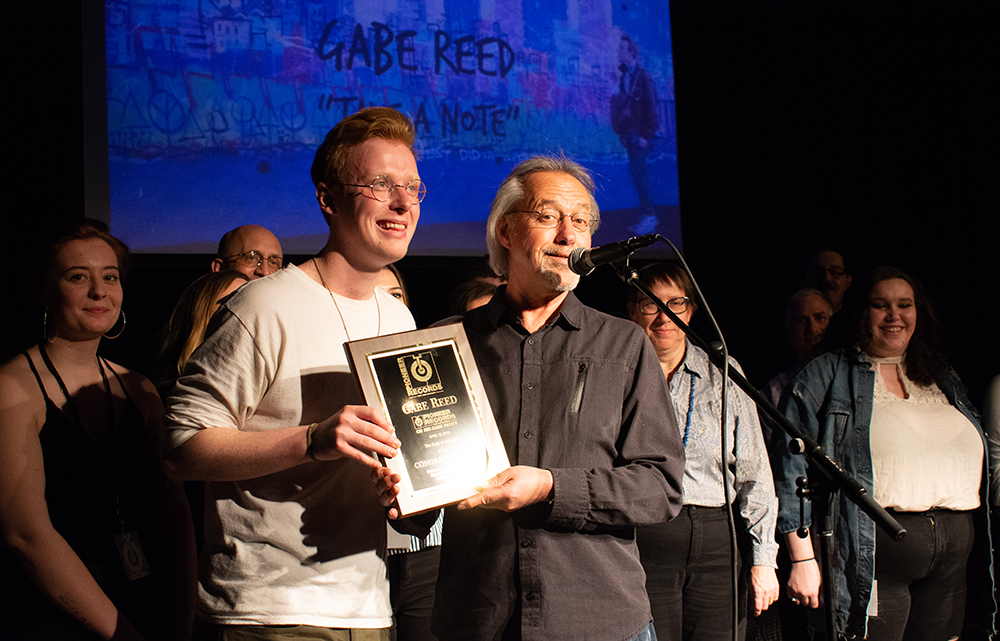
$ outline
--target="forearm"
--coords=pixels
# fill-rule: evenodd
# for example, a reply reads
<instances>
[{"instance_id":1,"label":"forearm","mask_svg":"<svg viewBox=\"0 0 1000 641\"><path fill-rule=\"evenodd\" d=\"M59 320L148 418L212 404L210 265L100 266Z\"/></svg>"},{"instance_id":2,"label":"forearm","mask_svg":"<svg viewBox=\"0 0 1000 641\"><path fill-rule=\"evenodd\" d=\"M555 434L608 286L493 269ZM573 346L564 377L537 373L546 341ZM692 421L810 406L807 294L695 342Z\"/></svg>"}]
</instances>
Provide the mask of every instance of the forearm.
<instances>
[{"instance_id":1,"label":"forearm","mask_svg":"<svg viewBox=\"0 0 1000 641\"><path fill-rule=\"evenodd\" d=\"M393 429L379 410L366 406L346 406L331 417L318 423L261 431L247 431L223 428L206 428L166 454L164 464L167 474L175 480L238 481L273 474L310 461L329 461L341 458L352 458L369 467L378 468L380 464L373 454L394 457L400 444L393 434Z\"/></svg>"},{"instance_id":2,"label":"forearm","mask_svg":"<svg viewBox=\"0 0 1000 641\"><path fill-rule=\"evenodd\" d=\"M757 540L763 533L757 532L751 534L751 559L754 566L777 568L777 562L778 544L773 534L773 528L771 538L763 537L763 540Z\"/></svg>"},{"instance_id":3,"label":"forearm","mask_svg":"<svg viewBox=\"0 0 1000 641\"><path fill-rule=\"evenodd\" d=\"M214 481L239 481L273 474L306 462L310 460L306 451L306 431L308 426L304 425L265 431L247 432L230 428L207 428L200 431L182 444L166 453L164 457L164 467L168 475L175 481L193 480Z\"/></svg>"},{"instance_id":4,"label":"forearm","mask_svg":"<svg viewBox=\"0 0 1000 641\"><path fill-rule=\"evenodd\" d=\"M815 558L814 548L812 544L811 537L800 538L797 532L789 532L784 534L784 539L789 554L790 559L793 563Z\"/></svg>"},{"instance_id":5,"label":"forearm","mask_svg":"<svg viewBox=\"0 0 1000 641\"><path fill-rule=\"evenodd\" d=\"M818 562L815 558L814 549L810 537L800 538L795 531L784 534L785 541L792 564L787 586L788 595L804 606L814 608L819 607L819 596L822 580Z\"/></svg>"},{"instance_id":6,"label":"forearm","mask_svg":"<svg viewBox=\"0 0 1000 641\"><path fill-rule=\"evenodd\" d=\"M778 546L775 533L778 517L778 501L770 467L764 446L756 411L741 392L738 397L741 410L736 429L736 465L735 484L737 505L751 539L754 566L777 567Z\"/></svg>"},{"instance_id":7,"label":"forearm","mask_svg":"<svg viewBox=\"0 0 1000 641\"><path fill-rule=\"evenodd\" d=\"M28 576L43 594L83 626L105 639L111 639L119 625L119 614L115 606L104 593L77 555L61 536L54 530L48 533L30 536L8 543ZM122 619L123 626L134 636L127 634L120 638L138 638L127 622Z\"/></svg>"},{"instance_id":8,"label":"forearm","mask_svg":"<svg viewBox=\"0 0 1000 641\"><path fill-rule=\"evenodd\" d=\"M777 523L777 517L778 505L772 489L768 502L766 497L757 497L753 500L740 505L740 513L750 540L753 565L758 566L777 567L778 544L775 531Z\"/></svg>"},{"instance_id":9,"label":"forearm","mask_svg":"<svg viewBox=\"0 0 1000 641\"><path fill-rule=\"evenodd\" d=\"M739 511L750 540L752 553L753 565L760 566L777 567L778 544L776 534L776 528L778 520L778 501L769 473L763 469L754 471L760 476L754 481L746 481L740 484L736 499Z\"/></svg>"},{"instance_id":10,"label":"forearm","mask_svg":"<svg viewBox=\"0 0 1000 641\"><path fill-rule=\"evenodd\" d=\"M554 525L580 531L592 531L646 525L668 521L678 513L682 505L681 492L682 465L673 475L660 465L634 463L623 467L590 470L576 469L552 469L554 481L553 504L548 520Z\"/></svg>"}]
</instances>

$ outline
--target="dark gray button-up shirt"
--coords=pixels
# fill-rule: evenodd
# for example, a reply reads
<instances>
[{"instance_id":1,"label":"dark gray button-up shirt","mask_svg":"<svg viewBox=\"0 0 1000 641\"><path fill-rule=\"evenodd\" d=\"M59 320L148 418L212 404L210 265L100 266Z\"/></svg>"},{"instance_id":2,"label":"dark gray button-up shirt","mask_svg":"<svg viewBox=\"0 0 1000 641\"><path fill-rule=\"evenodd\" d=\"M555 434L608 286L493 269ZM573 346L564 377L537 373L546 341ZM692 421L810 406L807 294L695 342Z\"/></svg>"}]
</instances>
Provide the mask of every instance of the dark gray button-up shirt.
<instances>
[{"instance_id":1,"label":"dark gray button-up shirt","mask_svg":"<svg viewBox=\"0 0 1000 641\"><path fill-rule=\"evenodd\" d=\"M530 335L506 306L503 287L488 305L466 313L464 325L511 463L549 469L554 477L554 500L512 512L479 508L461 511L447 509L433 628L441 641L497 640L513 616L518 616L523 640L547 639L621 641L639 632L651 619L633 527L670 520L680 509L684 454L664 378L651 344L637 325L587 308L570 292L555 320Z\"/></svg>"}]
</instances>

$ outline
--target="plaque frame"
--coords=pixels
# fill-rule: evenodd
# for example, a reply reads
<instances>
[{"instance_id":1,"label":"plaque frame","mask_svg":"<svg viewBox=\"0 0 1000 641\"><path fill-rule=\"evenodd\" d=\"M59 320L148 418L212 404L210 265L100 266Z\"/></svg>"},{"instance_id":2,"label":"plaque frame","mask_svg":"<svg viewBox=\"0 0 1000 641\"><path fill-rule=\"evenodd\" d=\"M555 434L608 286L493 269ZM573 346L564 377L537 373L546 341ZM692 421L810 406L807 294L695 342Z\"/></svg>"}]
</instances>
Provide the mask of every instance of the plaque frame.
<instances>
[{"instance_id":1,"label":"plaque frame","mask_svg":"<svg viewBox=\"0 0 1000 641\"><path fill-rule=\"evenodd\" d=\"M419 330L413 330L344 343L350 365L368 405L379 408L394 427L401 444L393 458L378 457L383 464L401 477L397 499L401 517L409 516L459 502L481 491L489 478L511 466L464 329L460 322Z\"/></svg>"}]
</instances>

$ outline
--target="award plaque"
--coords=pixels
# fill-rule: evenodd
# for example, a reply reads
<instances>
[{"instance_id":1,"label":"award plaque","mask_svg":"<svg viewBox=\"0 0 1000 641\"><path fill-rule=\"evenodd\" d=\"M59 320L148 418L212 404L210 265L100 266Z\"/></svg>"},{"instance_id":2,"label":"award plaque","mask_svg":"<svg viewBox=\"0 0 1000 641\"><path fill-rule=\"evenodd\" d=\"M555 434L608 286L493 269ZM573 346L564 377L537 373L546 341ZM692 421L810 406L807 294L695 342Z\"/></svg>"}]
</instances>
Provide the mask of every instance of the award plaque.
<instances>
[{"instance_id":1,"label":"award plaque","mask_svg":"<svg viewBox=\"0 0 1000 641\"><path fill-rule=\"evenodd\" d=\"M401 476L398 504L403 517L458 502L480 491L490 477L509 467L509 461L484 389L462 323L422 329L344 343L348 358L368 404L381 409L394 428L401 444L395 457L382 460L384 465Z\"/></svg>"}]
</instances>

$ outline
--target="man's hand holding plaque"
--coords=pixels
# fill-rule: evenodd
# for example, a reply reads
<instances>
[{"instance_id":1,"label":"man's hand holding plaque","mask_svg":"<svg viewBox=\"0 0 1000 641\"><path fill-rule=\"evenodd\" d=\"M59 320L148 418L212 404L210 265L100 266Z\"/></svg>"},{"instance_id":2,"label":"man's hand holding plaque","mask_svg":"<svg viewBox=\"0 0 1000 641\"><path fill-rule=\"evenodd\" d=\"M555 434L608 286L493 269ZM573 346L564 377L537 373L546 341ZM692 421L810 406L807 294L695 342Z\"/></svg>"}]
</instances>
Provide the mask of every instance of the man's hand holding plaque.
<instances>
[{"instance_id":1,"label":"man's hand holding plaque","mask_svg":"<svg viewBox=\"0 0 1000 641\"><path fill-rule=\"evenodd\" d=\"M510 512L530 505L551 499L553 491L553 476L548 470L527 466L513 466L489 479L489 485L477 494L459 503L456 508L461 510L477 507L496 509Z\"/></svg>"},{"instance_id":2,"label":"man's hand holding plaque","mask_svg":"<svg viewBox=\"0 0 1000 641\"><path fill-rule=\"evenodd\" d=\"M551 500L553 491L553 477L549 471L528 466L514 466L503 471L488 480L488 485L476 494L458 503L457 509L462 510L477 507L507 511L513 511L542 501ZM399 485L401 477L385 466L372 469L371 476L383 505L389 508L389 518L396 519L400 516L396 498L400 491Z\"/></svg>"},{"instance_id":3,"label":"man's hand holding plaque","mask_svg":"<svg viewBox=\"0 0 1000 641\"><path fill-rule=\"evenodd\" d=\"M392 458L401 444L394 434L395 430L379 409L366 406L347 406L326 420L307 427L307 454L316 461L334 460L340 458L352 458L369 467L381 467L380 461L371 454Z\"/></svg>"}]
</instances>

